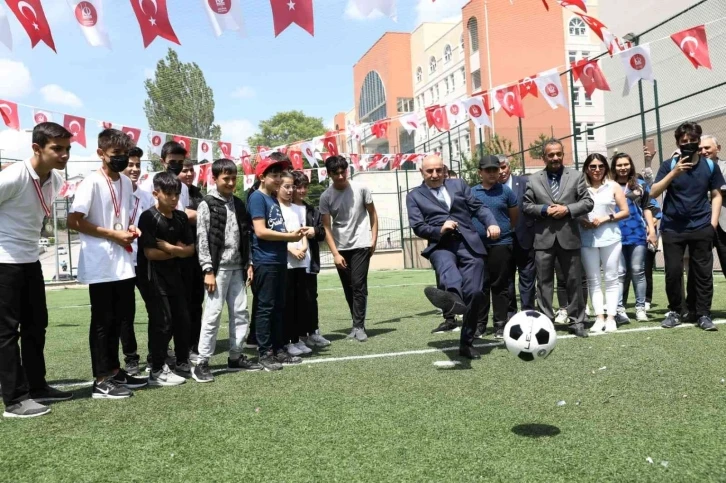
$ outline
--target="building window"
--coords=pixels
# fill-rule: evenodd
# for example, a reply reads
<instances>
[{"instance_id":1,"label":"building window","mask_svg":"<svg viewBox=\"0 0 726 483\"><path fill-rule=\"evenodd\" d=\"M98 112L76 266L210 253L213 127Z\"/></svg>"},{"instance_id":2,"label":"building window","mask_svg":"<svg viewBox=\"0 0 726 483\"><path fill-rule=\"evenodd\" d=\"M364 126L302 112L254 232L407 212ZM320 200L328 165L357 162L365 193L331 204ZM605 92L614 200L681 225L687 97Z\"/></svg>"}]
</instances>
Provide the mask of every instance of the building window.
<instances>
[{"instance_id":1,"label":"building window","mask_svg":"<svg viewBox=\"0 0 726 483\"><path fill-rule=\"evenodd\" d=\"M435 101L438 101L440 96L439 88L439 84L438 83L434 86L435 96Z\"/></svg>"},{"instance_id":2,"label":"building window","mask_svg":"<svg viewBox=\"0 0 726 483\"><path fill-rule=\"evenodd\" d=\"M386 118L386 98L384 85L379 75L374 71L370 71L366 76L360 91L359 104L359 122L374 122Z\"/></svg>"},{"instance_id":3,"label":"building window","mask_svg":"<svg viewBox=\"0 0 726 483\"><path fill-rule=\"evenodd\" d=\"M450 86L448 77L444 79L445 87L446 94L449 94L450 90Z\"/></svg>"},{"instance_id":4,"label":"building window","mask_svg":"<svg viewBox=\"0 0 726 483\"><path fill-rule=\"evenodd\" d=\"M466 78L465 69L463 66L460 70L462 81L462 85L466 86Z\"/></svg>"},{"instance_id":5,"label":"building window","mask_svg":"<svg viewBox=\"0 0 726 483\"><path fill-rule=\"evenodd\" d=\"M595 141L595 135L593 130L594 128L594 123L579 123L579 133L576 134L576 141L581 142L584 140L583 135L586 135L588 141Z\"/></svg>"},{"instance_id":6,"label":"building window","mask_svg":"<svg viewBox=\"0 0 726 483\"><path fill-rule=\"evenodd\" d=\"M470 49L470 53L473 54L479 50L478 39L478 23L476 17L471 17L467 23L467 30L469 34Z\"/></svg>"},{"instance_id":7,"label":"building window","mask_svg":"<svg viewBox=\"0 0 726 483\"><path fill-rule=\"evenodd\" d=\"M429 73L431 74L435 72L437 67L437 62L435 57L433 56L431 56L429 62Z\"/></svg>"},{"instance_id":8,"label":"building window","mask_svg":"<svg viewBox=\"0 0 726 483\"><path fill-rule=\"evenodd\" d=\"M451 93L452 92L454 92L455 88L455 78L453 72L450 76Z\"/></svg>"},{"instance_id":9,"label":"building window","mask_svg":"<svg viewBox=\"0 0 726 483\"><path fill-rule=\"evenodd\" d=\"M583 51L581 54L581 58L584 59L585 59L589 58L590 54L591 53L587 51Z\"/></svg>"},{"instance_id":10,"label":"building window","mask_svg":"<svg viewBox=\"0 0 726 483\"><path fill-rule=\"evenodd\" d=\"M582 36L586 35L586 25L584 21L577 17L575 17L570 20L569 25L569 35L574 36Z\"/></svg>"},{"instance_id":11,"label":"building window","mask_svg":"<svg viewBox=\"0 0 726 483\"><path fill-rule=\"evenodd\" d=\"M576 62L577 58L577 52L575 51L569 51L568 54L568 59L570 63L572 63Z\"/></svg>"},{"instance_id":12,"label":"building window","mask_svg":"<svg viewBox=\"0 0 726 483\"><path fill-rule=\"evenodd\" d=\"M464 35L462 34L460 38L460 48L463 53L464 50Z\"/></svg>"},{"instance_id":13,"label":"building window","mask_svg":"<svg viewBox=\"0 0 726 483\"><path fill-rule=\"evenodd\" d=\"M474 91L477 91L481 89L481 74L480 69L475 70L477 71L472 72L471 76L472 80L472 87Z\"/></svg>"},{"instance_id":14,"label":"building window","mask_svg":"<svg viewBox=\"0 0 726 483\"><path fill-rule=\"evenodd\" d=\"M470 153L470 141L468 133L467 135L464 135L464 153Z\"/></svg>"},{"instance_id":15,"label":"building window","mask_svg":"<svg viewBox=\"0 0 726 483\"><path fill-rule=\"evenodd\" d=\"M447 44L445 47L444 52L444 59L445 63L447 63L451 61L452 55L452 51L451 46Z\"/></svg>"},{"instance_id":16,"label":"building window","mask_svg":"<svg viewBox=\"0 0 726 483\"><path fill-rule=\"evenodd\" d=\"M434 91L433 87L429 89L429 96L431 100L432 104L435 100L434 93Z\"/></svg>"},{"instance_id":17,"label":"building window","mask_svg":"<svg viewBox=\"0 0 726 483\"><path fill-rule=\"evenodd\" d=\"M580 88L578 87L574 87L573 89L572 96L573 102L575 106L580 106Z\"/></svg>"},{"instance_id":18,"label":"building window","mask_svg":"<svg viewBox=\"0 0 726 483\"><path fill-rule=\"evenodd\" d=\"M419 66L416 71L416 79L417 83L420 83L422 81L423 77L422 72L422 68Z\"/></svg>"},{"instance_id":19,"label":"building window","mask_svg":"<svg viewBox=\"0 0 726 483\"><path fill-rule=\"evenodd\" d=\"M593 104L591 96L586 92L585 93L585 106L592 106Z\"/></svg>"},{"instance_id":20,"label":"building window","mask_svg":"<svg viewBox=\"0 0 726 483\"><path fill-rule=\"evenodd\" d=\"M413 111L413 98L397 98L397 113L407 113Z\"/></svg>"}]
</instances>

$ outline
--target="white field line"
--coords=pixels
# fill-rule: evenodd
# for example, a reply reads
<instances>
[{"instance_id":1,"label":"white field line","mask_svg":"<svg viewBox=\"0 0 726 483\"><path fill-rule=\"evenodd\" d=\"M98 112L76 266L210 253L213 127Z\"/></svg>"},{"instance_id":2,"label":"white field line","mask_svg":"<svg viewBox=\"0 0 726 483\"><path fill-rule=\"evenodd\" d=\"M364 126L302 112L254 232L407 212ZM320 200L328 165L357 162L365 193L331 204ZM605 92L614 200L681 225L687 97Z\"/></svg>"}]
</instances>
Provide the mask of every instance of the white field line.
<instances>
[{"instance_id":1,"label":"white field line","mask_svg":"<svg viewBox=\"0 0 726 483\"><path fill-rule=\"evenodd\" d=\"M303 359L302 365L306 365L372 359L376 359L449 352L459 350L459 345L439 349L427 349L353 356L335 357L323 357L307 359ZM666 330L659 326L650 326L648 327L638 327L627 329L620 329L615 332L608 333L590 334L590 337L598 337L612 335L661 330ZM60 389L75 387L79 388L91 386L92 381L78 383L52 384L53 387ZM492 342L494 343L474 344L474 348L483 348L501 346L504 342ZM558 339L573 339L577 336L570 334L558 335ZM675 328L694 328L696 324L685 323ZM721 325L726 324L726 319L714 320L714 324ZM211 372L215 373L227 372L225 369L217 369ZM286 365L286 367L295 367L292 365Z\"/></svg>"}]
</instances>

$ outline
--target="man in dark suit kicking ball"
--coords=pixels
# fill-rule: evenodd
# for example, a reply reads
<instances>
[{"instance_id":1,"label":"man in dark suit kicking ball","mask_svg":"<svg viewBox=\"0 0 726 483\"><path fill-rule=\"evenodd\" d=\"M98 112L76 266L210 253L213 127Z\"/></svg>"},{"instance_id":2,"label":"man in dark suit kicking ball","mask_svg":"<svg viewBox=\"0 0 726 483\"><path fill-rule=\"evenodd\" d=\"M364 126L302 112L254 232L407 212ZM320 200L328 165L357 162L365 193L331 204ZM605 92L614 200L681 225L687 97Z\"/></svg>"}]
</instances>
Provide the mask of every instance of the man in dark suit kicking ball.
<instances>
[{"instance_id":1,"label":"man in dark suit kicking ball","mask_svg":"<svg viewBox=\"0 0 726 483\"><path fill-rule=\"evenodd\" d=\"M422 253L432 264L439 277L439 288L427 287L425 292L430 301L446 313L463 313L464 318L460 342L460 355L470 359L481 358L472 346L476 329L478 309L483 300L483 289L485 281L486 249L473 225L474 216L481 222L490 238L497 239L501 232L491 211L473 196L467 183L460 179L445 179L443 162L439 156L431 155L424 159L421 170L424 182L409 193L406 201L410 226L416 235L428 241L428 246Z\"/></svg>"}]
</instances>

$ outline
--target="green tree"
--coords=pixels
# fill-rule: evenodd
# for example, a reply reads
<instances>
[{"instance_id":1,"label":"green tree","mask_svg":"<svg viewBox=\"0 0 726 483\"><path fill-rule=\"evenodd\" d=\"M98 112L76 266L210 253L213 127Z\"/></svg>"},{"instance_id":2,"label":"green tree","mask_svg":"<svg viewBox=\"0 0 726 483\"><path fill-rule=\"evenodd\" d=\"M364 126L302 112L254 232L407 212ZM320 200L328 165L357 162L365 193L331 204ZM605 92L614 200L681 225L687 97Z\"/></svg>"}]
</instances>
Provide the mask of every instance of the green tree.
<instances>
[{"instance_id":1,"label":"green tree","mask_svg":"<svg viewBox=\"0 0 726 483\"><path fill-rule=\"evenodd\" d=\"M302 111L294 110L290 111L278 112L269 119L260 121L258 128L258 133L248 138L248 143L253 149L257 146L261 146L274 147L288 144L303 140L308 140L317 136L323 135L326 131L322 118L306 116Z\"/></svg>"},{"instance_id":2,"label":"green tree","mask_svg":"<svg viewBox=\"0 0 726 483\"><path fill-rule=\"evenodd\" d=\"M544 133L541 133L536 140L529 144L529 155L531 159L538 160L542 160L542 147L545 142L552 138Z\"/></svg>"},{"instance_id":3,"label":"green tree","mask_svg":"<svg viewBox=\"0 0 726 483\"><path fill-rule=\"evenodd\" d=\"M144 103L144 110L150 128L155 131L188 136L201 139L220 140L221 128L214 121L214 111L215 105L213 91L207 84L202 71L196 63L185 63L180 61L178 55L173 49L169 49L166 58L159 60L156 67L154 78L144 80L147 97ZM155 156L150 157L154 171L161 167ZM189 149L194 157L197 147L197 143L194 139ZM218 148L214 146L213 158L219 157Z\"/></svg>"},{"instance_id":4,"label":"green tree","mask_svg":"<svg viewBox=\"0 0 726 483\"><path fill-rule=\"evenodd\" d=\"M480 179L478 173L478 169L480 157L480 152L483 151L483 155L503 155L510 156L510 163L512 170L516 171L521 165L521 154L511 154L516 152L511 141L494 133L482 146L479 143L471 156L464 155L462 160L461 177L471 186L480 183Z\"/></svg>"}]
</instances>

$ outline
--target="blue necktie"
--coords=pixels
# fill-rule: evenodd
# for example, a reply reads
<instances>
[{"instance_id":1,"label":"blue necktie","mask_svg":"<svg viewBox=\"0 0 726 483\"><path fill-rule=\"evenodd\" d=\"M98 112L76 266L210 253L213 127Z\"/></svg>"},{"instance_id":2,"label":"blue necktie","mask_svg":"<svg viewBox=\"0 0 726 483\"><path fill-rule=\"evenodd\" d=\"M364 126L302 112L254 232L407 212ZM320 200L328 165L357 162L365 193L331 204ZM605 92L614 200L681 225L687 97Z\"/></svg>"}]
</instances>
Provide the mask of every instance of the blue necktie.
<instances>
[{"instance_id":1,"label":"blue necktie","mask_svg":"<svg viewBox=\"0 0 726 483\"><path fill-rule=\"evenodd\" d=\"M450 210L443 192L444 187L442 186L440 187L435 189L436 197L437 199L446 210Z\"/></svg>"}]
</instances>

